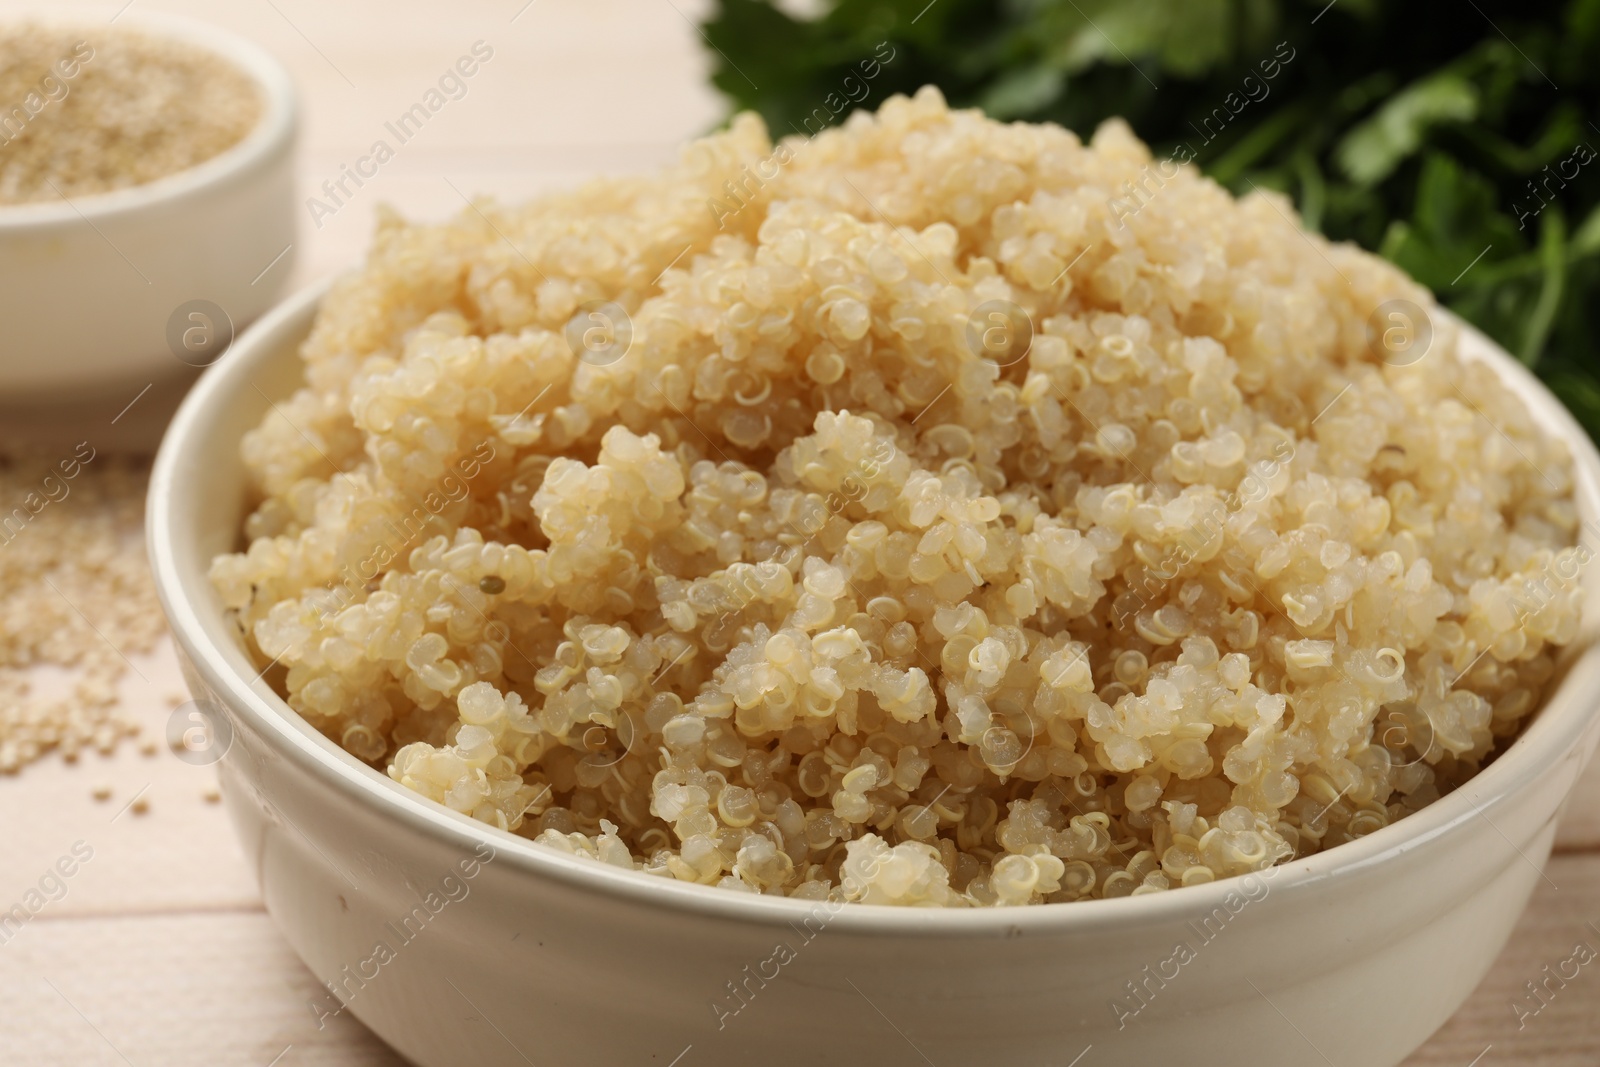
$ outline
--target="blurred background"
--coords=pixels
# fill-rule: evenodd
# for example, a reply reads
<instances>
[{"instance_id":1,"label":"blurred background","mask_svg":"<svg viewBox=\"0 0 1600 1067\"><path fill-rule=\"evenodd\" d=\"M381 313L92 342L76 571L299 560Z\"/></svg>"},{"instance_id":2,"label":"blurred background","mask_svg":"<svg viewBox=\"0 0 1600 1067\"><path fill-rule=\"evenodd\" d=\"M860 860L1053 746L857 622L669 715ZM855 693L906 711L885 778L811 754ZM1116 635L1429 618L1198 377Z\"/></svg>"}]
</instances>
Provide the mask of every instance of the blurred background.
<instances>
[{"instance_id":1,"label":"blurred background","mask_svg":"<svg viewBox=\"0 0 1600 1067\"><path fill-rule=\"evenodd\" d=\"M1592 431L1600 430L1594 339L1600 328L1600 127L1600 0L1539 3L1246 0L551 0L338 0L135 0L107 5L58 0L49 8L98 22L158 11L199 17L257 42L290 69L302 96L297 232L279 284L289 293L359 261L382 204L420 220L449 217L480 193L517 201L597 175L652 170L738 107L760 111L776 135L815 131L927 82L1000 118L1061 121L1087 138L1101 120L1121 115L1160 153L1180 154L1236 191L1271 187L1290 194L1310 226L1391 257L1546 378ZM53 754L0 781L0 911L21 898L80 841L94 851L59 897L0 948L0 1064L276 1066L399 1063L348 1014L318 1023L319 986L274 931L212 789L213 773L156 744L185 695L165 639L129 656L117 697L144 737L70 763ZM1600 782L1594 774L1562 830L1548 880L1493 975L1411 1064L1600 1064L1600 980L1584 971L1523 1028L1514 1009L1546 966L1570 957L1576 937L1600 947ZM0 401L0 450L80 438L88 425L107 454L147 453L196 372L177 362L122 419L109 420L147 381L87 382L72 395ZM478 41L494 51L467 89L332 214L307 205ZM71 683L71 668L17 666L0 640L0 682L24 669L42 685ZM0 580L0 635L21 625ZM62 613L91 642L105 620ZM15 19L39 7L0 0L0 18ZM876 74L863 80L861 61L876 56Z\"/></svg>"}]
</instances>

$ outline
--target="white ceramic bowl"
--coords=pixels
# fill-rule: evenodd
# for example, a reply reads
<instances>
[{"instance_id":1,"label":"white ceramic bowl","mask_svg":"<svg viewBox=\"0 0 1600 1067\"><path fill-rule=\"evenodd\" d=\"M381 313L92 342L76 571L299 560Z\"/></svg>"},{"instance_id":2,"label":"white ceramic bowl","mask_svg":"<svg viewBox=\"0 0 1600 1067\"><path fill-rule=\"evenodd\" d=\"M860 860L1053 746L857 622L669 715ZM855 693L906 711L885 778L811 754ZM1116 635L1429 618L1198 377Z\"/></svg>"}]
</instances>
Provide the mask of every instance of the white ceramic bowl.
<instances>
[{"instance_id":1,"label":"white ceramic bowl","mask_svg":"<svg viewBox=\"0 0 1600 1067\"><path fill-rule=\"evenodd\" d=\"M1456 1010L1488 970L1540 879L1561 808L1600 736L1600 648L1572 654L1566 677L1516 743L1466 787L1413 816L1364 838L1258 876L1133 898L1010 909L927 911L853 905L834 908L676 883L567 856L445 810L355 760L308 726L267 686L236 640L205 575L213 555L236 547L247 499L238 438L301 379L296 347L309 329L321 292L304 292L259 322L200 382L175 418L153 471L147 527L158 587L195 697L225 719L234 737L218 767L225 798L271 914L315 975L338 990L313 1011L349 1010L416 1064L609 1067L924 1063L947 1067L1098 1067L1166 1062L1258 1067L1295 1063L1382 1067L1397 1064ZM1600 519L1600 459L1569 414L1513 360L1470 335L1467 343L1574 448L1584 520ZM1587 573L1589 619L1600 613L1600 585Z\"/></svg>"},{"instance_id":2,"label":"white ceramic bowl","mask_svg":"<svg viewBox=\"0 0 1600 1067\"><path fill-rule=\"evenodd\" d=\"M203 300L218 306L241 328L277 302L293 265L296 220L292 163L299 105L288 72L264 50L242 38L195 20L130 10L116 24L206 48L245 72L260 88L264 108L258 124L240 143L199 165L140 186L95 195L0 207L0 322L5 323L5 344L0 353L0 395L9 399L95 388L176 367L176 357L168 339L169 320L188 302ZM78 28L85 20L48 10L6 15L8 22L33 21ZM208 348L185 354L185 362L203 366Z\"/></svg>"}]
</instances>

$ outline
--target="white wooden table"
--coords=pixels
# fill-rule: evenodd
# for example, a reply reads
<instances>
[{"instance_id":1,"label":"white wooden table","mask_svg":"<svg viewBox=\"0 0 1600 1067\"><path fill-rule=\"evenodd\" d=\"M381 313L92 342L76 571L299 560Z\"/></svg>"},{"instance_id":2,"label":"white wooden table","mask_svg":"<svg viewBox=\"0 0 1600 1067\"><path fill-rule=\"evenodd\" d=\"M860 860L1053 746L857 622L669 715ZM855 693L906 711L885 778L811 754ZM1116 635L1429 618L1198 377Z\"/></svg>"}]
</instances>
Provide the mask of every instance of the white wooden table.
<instances>
[{"instance_id":1,"label":"white wooden table","mask_svg":"<svg viewBox=\"0 0 1600 1067\"><path fill-rule=\"evenodd\" d=\"M204 799L213 772L182 763L163 747L153 758L126 744L109 760L88 754L74 767L52 757L0 783L0 910L11 907L80 841L94 853L66 883L66 892L0 948L0 1066L133 1065L140 1067L277 1067L395 1065L401 1062L347 1014L320 1028L309 1004L320 987L273 929L220 806ZM305 97L301 167L306 195L380 137L383 123L405 109L478 39L495 49L464 99L452 103L338 214L317 228L303 215L294 276L296 286L327 276L361 257L378 203L387 201L414 218L440 218L461 209L460 190L520 198L594 174L646 170L670 158L681 141L716 124L723 105L705 83L702 47L690 22L702 9L694 0L401 0L134 0L134 9L168 10L211 19L260 41L292 68ZM1493 972L1461 1012L1409 1061L1413 1065L1587 1067L1600 1063L1600 976L1589 966L1519 1031L1514 1005L1545 966L1566 959L1579 941L1599 949L1600 865L1600 773L1595 773L1567 814L1549 876ZM125 680L124 699L157 738L182 687L169 650L162 647ZM160 404L151 402L144 424L132 419L130 446L146 444L159 428ZM114 785L114 798L97 803L89 793L99 781ZM151 802L145 815L123 808L137 793ZM78 5L91 17L109 17L116 7Z\"/></svg>"}]
</instances>

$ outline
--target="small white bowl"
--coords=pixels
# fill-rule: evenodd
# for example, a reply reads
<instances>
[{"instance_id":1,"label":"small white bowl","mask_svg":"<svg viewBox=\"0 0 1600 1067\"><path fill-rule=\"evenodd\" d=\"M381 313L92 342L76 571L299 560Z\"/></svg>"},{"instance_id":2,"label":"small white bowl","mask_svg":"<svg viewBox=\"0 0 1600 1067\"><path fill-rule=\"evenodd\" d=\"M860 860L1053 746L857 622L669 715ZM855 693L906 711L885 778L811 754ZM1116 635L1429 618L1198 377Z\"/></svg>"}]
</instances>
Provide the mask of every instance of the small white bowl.
<instances>
[{"instance_id":1,"label":"small white bowl","mask_svg":"<svg viewBox=\"0 0 1600 1067\"><path fill-rule=\"evenodd\" d=\"M246 73L258 86L264 108L256 126L241 142L199 165L136 187L69 199L0 206L0 322L5 324L5 343L0 355L0 395L12 400L125 381L175 368L178 359L199 366L215 356L221 342L197 346L206 333L221 338L226 322L188 319L189 309L216 320L215 313L190 302L208 301L240 329L275 303L290 275L296 226L293 163L299 104L288 72L264 50L242 38L195 20L131 11L116 24L207 49ZM7 20L79 28L86 20L50 10L6 15ZM195 326L189 349L169 344L169 323L182 322L176 336Z\"/></svg>"},{"instance_id":2,"label":"small white bowl","mask_svg":"<svg viewBox=\"0 0 1600 1067\"><path fill-rule=\"evenodd\" d=\"M1293 1063L1393 1067L1452 1015L1487 972L1540 879L1562 806L1600 737L1600 647L1575 649L1546 705L1504 754L1458 792L1372 835L1259 875L1139 897L1019 908L951 911L820 905L677 883L565 855L446 810L357 761L310 727L270 689L238 642L205 575L215 553L236 549L248 499L239 436L302 380L296 347L308 332L323 291L304 292L261 320L202 378L173 421L152 473L147 531L158 588L194 695L232 733L218 766L223 792L270 912L296 951L333 993L310 1007L318 1015L348 1010L404 1055L424 1067L559 1065L606 1067L935 1063L940 1067L1100 1067L1171 1062L1256 1067ZM1591 529L1600 517L1600 457L1573 419L1517 362L1469 332L1466 350L1489 363L1575 453L1580 511ZM1590 624L1600 613L1600 585L1591 567L1584 575Z\"/></svg>"}]
</instances>

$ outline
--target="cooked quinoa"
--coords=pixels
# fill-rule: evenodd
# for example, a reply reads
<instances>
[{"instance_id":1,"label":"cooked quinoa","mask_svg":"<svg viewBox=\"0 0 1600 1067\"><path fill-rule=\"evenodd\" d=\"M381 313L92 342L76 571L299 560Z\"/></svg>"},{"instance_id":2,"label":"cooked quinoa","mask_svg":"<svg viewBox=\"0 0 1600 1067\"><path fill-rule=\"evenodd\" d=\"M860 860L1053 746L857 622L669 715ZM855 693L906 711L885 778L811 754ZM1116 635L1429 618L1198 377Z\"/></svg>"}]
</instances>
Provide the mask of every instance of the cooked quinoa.
<instances>
[{"instance_id":1,"label":"cooked quinoa","mask_svg":"<svg viewBox=\"0 0 1600 1067\"><path fill-rule=\"evenodd\" d=\"M248 75L215 54L192 45L110 25L67 27L21 22L0 27L0 204L58 200L144 184L202 163L238 143L257 124L262 108L259 91Z\"/></svg>"},{"instance_id":2,"label":"cooked quinoa","mask_svg":"<svg viewBox=\"0 0 1600 1067\"><path fill-rule=\"evenodd\" d=\"M1278 194L1234 198L1190 168L1159 167L1123 123L1107 123L1087 145L1058 127L994 123L925 89L813 138L774 145L748 114L656 176L605 181L510 209L485 202L440 226L382 219L369 262L329 292L302 352L307 384L243 438L260 503L245 523L248 551L217 558L211 573L245 640L298 714L406 786L485 823L621 867L736 890L903 905L1025 904L1153 892L1264 868L1381 829L1470 779L1533 711L1579 621L1577 524L1569 455L1485 367L1458 359L1452 321L1437 315L1424 357L1383 360L1367 320L1387 300L1435 308L1427 292L1380 259L1302 231Z\"/></svg>"}]
</instances>

